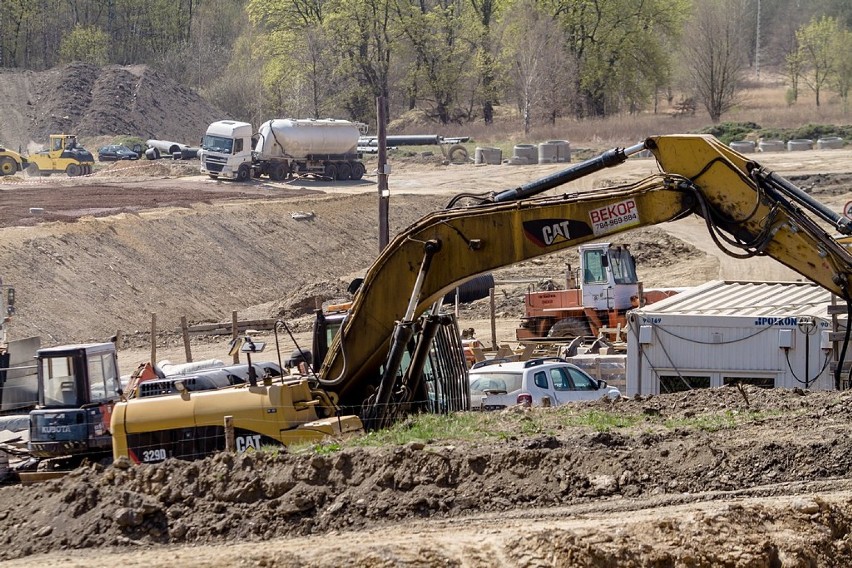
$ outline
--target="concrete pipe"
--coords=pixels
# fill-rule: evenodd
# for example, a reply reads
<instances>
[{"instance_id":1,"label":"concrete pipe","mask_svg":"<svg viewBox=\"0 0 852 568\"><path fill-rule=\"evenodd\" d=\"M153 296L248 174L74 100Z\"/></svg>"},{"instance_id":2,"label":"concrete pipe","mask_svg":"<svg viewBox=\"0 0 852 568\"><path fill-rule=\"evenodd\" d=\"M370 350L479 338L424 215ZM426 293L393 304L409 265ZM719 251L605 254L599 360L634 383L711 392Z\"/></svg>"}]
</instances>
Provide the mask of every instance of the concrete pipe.
<instances>
[{"instance_id":1,"label":"concrete pipe","mask_svg":"<svg viewBox=\"0 0 852 568\"><path fill-rule=\"evenodd\" d=\"M739 141L734 141L729 144L730 148L742 154L754 153L756 145L753 141L743 140Z\"/></svg>"},{"instance_id":2,"label":"concrete pipe","mask_svg":"<svg viewBox=\"0 0 852 568\"><path fill-rule=\"evenodd\" d=\"M468 151L462 144L457 144L450 147L447 153L448 159L451 163L456 164L460 164L467 163L469 159Z\"/></svg>"},{"instance_id":3,"label":"concrete pipe","mask_svg":"<svg viewBox=\"0 0 852 568\"><path fill-rule=\"evenodd\" d=\"M194 148L188 147L180 149L181 158L182 160L197 159L198 155L199 148Z\"/></svg>"},{"instance_id":4,"label":"concrete pipe","mask_svg":"<svg viewBox=\"0 0 852 568\"><path fill-rule=\"evenodd\" d=\"M156 160L160 158L160 154L158 149L156 148L149 148L145 151L145 155L148 160Z\"/></svg>"},{"instance_id":5,"label":"concrete pipe","mask_svg":"<svg viewBox=\"0 0 852 568\"><path fill-rule=\"evenodd\" d=\"M519 144L514 146L513 157L526 160L525 164L538 164L538 151L535 145L529 144Z\"/></svg>"},{"instance_id":6,"label":"concrete pipe","mask_svg":"<svg viewBox=\"0 0 852 568\"><path fill-rule=\"evenodd\" d=\"M840 149L844 147L844 142L843 138L834 136L832 137L822 137L817 140L817 149Z\"/></svg>"},{"instance_id":7,"label":"concrete pipe","mask_svg":"<svg viewBox=\"0 0 852 568\"><path fill-rule=\"evenodd\" d=\"M561 163L564 162L571 162L571 156L570 143L566 140L551 140L546 142L548 144L556 146L557 152L556 157L556 161Z\"/></svg>"},{"instance_id":8,"label":"concrete pipe","mask_svg":"<svg viewBox=\"0 0 852 568\"><path fill-rule=\"evenodd\" d=\"M502 161L502 152L499 148L487 147L475 147L475 164L499 165Z\"/></svg>"},{"instance_id":9,"label":"concrete pipe","mask_svg":"<svg viewBox=\"0 0 852 568\"><path fill-rule=\"evenodd\" d=\"M758 150L761 152L777 152L784 151L786 147L783 141L771 139L765 140L760 140L758 144Z\"/></svg>"},{"instance_id":10,"label":"concrete pipe","mask_svg":"<svg viewBox=\"0 0 852 568\"><path fill-rule=\"evenodd\" d=\"M557 162L557 156L558 150L556 145L547 142L538 144L538 163L553 163Z\"/></svg>"},{"instance_id":11,"label":"concrete pipe","mask_svg":"<svg viewBox=\"0 0 852 568\"><path fill-rule=\"evenodd\" d=\"M813 149L813 140L807 139L795 139L787 142L787 151L804 151Z\"/></svg>"}]
</instances>

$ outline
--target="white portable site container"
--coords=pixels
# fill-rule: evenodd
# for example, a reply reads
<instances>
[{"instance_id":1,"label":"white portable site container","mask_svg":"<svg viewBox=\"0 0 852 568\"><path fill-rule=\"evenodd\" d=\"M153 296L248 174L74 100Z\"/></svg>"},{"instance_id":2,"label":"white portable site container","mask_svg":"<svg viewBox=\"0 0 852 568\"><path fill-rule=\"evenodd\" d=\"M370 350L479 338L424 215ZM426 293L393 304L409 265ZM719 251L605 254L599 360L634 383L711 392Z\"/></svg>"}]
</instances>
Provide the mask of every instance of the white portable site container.
<instances>
[{"instance_id":1,"label":"white portable site container","mask_svg":"<svg viewBox=\"0 0 852 568\"><path fill-rule=\"evenodd\" d=\"M783 283L712 281L650 305L631 311L628 317L628 354L626 395L650 395L694 388L719 387L736 382L768 387L799 388L815 390L833 390L835 386L830 363L833 359L830 340L831 318L828 314L831 293L811 283L787 282Z\"/></svg>"}]
</instances>

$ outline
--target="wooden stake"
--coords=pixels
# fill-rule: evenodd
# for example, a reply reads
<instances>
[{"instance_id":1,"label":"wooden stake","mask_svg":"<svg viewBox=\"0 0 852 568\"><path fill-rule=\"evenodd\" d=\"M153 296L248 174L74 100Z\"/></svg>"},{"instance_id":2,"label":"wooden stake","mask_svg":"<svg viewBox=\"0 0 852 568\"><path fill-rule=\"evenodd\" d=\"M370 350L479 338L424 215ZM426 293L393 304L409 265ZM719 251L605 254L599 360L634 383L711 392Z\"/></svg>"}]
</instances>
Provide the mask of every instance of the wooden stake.
<instances>
[{"instance_id":1,"label":"wooden stake","mask_svg":"<svg viewBox=\"0 0 852 568\"><path fill-rule=\"evenodd\" d=\"M491 325L492 347L493 351L498 349L496 329L495 308L495 290L492 286L490 289L490 319Z\"/></svg>"},{"instance_id":2,"label":"wooden stake","mask_svg":"<svg viewBox=\"0 0 852 568\"><path fill-rule=\"evenodd\" d=\"M228 415L224 417L225 446L225 451L228 452L233 453L236 451L235 444L235 432L233 422L233 416Z\"/></svg>"},{"instance_id":3,"label":"wooden stake","mask_svg":"<svg viewBox=\"0 0 852 568\"><path fill-rule=\"evenodd\" d=\"M185 349L185 355L187 364L188 363L193 361L191 352L191 348L189 338L187 320L185 316L181 316L181 326L184 345Z\"/></svg>"},{"instance_id":4,"label":"wooden stake","mask_svg":"<svg viewBox=\"0 0 852 568\"><path fill-rule=\"evenodd\" d=\"M238 326L237 311L232 311L232 338L236 341L238 337ZM233 357L233 363L238 365L239 361L239 351L235 350Z\"/></svg>"},{"instance_id":5,"label":"wooden stake","mask_svg":"<svg viewBox=\"0 0 852 568\"><path fill-rule=\"evenodd\" d=\"M151 312L151 329L150 333L151 339L151 359L150 361L152 365L156 364L156 341L157 337L156 318L156 313Z\"/></svg>"}]
</instances>

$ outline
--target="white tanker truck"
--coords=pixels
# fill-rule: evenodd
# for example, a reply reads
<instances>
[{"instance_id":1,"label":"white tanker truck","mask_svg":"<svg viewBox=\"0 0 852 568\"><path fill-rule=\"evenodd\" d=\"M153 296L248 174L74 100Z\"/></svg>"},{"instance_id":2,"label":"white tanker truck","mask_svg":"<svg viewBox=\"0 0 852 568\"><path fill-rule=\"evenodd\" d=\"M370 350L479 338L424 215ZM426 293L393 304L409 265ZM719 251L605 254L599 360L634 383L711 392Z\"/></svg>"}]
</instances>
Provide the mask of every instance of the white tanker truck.
<instances>
[{"instance_id":1,"label":"white tanker truck","mask_svg":"<svg viewBox=\"0 0 852 568\"><path fill-rule=\"evenodd\" d=\"M267 176L273 180L280 181L295 175L310 174L333 180L360 180L365 172L362 156L357 150L358 139L367 129L366 124L334 119L275 119L262 123L256 134L249 123L226 120L218 121L210 124L204 136L200 152L201 171L213 178L226 178L244 181L251 177Z\"/></svg>"}]
</instances>

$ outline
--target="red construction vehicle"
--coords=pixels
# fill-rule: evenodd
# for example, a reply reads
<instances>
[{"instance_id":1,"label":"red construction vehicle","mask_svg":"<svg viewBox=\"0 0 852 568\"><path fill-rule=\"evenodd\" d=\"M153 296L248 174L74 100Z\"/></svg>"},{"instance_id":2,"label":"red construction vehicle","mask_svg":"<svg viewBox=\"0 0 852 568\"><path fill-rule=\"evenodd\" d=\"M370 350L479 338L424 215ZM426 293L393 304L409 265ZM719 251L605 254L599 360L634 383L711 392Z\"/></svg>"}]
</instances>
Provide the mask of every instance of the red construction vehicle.
<instances>
[{"instance_id":1,"label":"red construction vehicle","mask_svg":"<svg viewBox=\"0 0 852 568\"><path fill-rule=\"evenodd\" d=\"M516 338L520 341L550 338L598 337L602 332L609 340L620 341L620 330L626 326L626 312L635 307L651 303L677 293L676 289L664 290L643 290L637 275L634 258L626 245L613 245L608 242L579 246L580 266L577 271L568 266L568 289L544 291L529 291L525 297L525 314L519 327L516 331Z\"/></svg>"}]
</instances>

